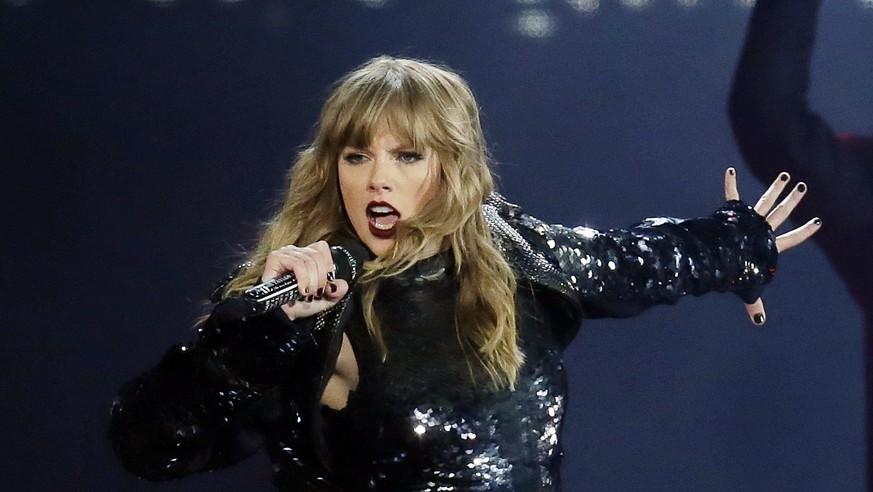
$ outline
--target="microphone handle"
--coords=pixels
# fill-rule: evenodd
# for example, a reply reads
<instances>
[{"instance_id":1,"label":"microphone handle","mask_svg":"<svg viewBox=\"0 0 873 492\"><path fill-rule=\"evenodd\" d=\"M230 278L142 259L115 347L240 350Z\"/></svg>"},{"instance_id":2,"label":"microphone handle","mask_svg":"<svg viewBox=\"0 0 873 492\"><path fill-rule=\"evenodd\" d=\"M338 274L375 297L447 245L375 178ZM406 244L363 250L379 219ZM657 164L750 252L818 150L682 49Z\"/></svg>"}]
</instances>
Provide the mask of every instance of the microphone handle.
<instances>
[{"instance_id":1,"label":"microphone handle","mask_svg":"<svg viewBox=\"0 0 873 492\"><path fill-rule=\"evenodd\" d=\"M256 285L246 290L243 295L246 302L252 306L251 315L259 314L277 308L298 298L298 283L293 273L289 273L276 278Z\"/></svg>"},{"instance_id":2,"label":"microphone handle","mask_svg":"<svg viewBox=\"0 0 873 492\"><path fill-rule=\"evenodd\" d=\"M241 310L240 315L250 316L259 315L293 301L299 297L297 280L293 273L288 273L279 277L255 285L245 291L234 304L235 311ZM332 281L337 277L352 283L356 280L360 270L359 261L361 264L366 257L366 253L362 246L331 246L331 251L336 271L328 273L328 280Z\"/></svg>"}]
</instances>

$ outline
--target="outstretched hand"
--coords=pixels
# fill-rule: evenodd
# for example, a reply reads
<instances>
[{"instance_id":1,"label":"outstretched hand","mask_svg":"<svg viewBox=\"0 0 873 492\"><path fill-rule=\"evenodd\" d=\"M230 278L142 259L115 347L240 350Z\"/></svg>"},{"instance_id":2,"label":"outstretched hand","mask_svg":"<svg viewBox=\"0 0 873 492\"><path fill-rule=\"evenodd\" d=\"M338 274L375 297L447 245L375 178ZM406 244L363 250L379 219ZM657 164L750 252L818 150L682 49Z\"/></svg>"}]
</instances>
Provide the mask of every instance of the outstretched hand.
<instances>
[{"instance_id":1,"label":"outstretched hand","mask_svg":"<svg viewBox=\"0 0 873 492\"><path fill-rule=\"evenodd\" d=\"M807 192L807 185L802 182L798 183L781 202L776 203L780 196L787 186L790 180L790 175L786 172L782 172L764 193L753 208L759 215L763 216L774 231L788 218L793 210ZM802 243L820 229L822 221L818 218L814 218L801 226L777 236L776 241L776 248L780 253ZM740 200L737 186L736 169L728 168L725 173L725 183L724 188L726 200ZM758 298L754 303L746 305L746 310L754 324L762 325L766 320L766 314L762 299Z\"/></svg>"}]
</instances>

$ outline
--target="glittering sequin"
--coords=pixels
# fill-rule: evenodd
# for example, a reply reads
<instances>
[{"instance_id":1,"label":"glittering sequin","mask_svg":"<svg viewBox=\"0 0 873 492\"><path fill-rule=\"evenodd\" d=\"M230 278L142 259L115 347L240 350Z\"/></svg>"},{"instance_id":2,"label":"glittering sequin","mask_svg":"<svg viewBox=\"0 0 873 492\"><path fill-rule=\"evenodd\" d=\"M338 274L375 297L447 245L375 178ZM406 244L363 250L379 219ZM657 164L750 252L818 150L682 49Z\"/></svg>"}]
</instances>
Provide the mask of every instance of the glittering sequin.
<instances>
[{"instance_id":1,"label":"glittering sequin","mask_svg":"<svg viewBox=\"0 0 873 492\"><path fill-rule=\"evenodd\" d=\"M384 360L375 348L362 321L357 297L320 316L291 322L278 311L252 318L230 319L221 313L221 303L200 330L197 342L172 348L158 366L125 385L113 405L109 433L115 452L130 471L152 479L166 479L232 465L263 446L273 462L277 487L289 490L473 490L560 491L561 429L568 385L560 354L585 317L632 315L651 305L711 291L732 291L753 302L776 269L775 238L764 220L742 202L729 202L707 219L652 218L630 228L602 231L587 227L567 228L538 221L495 193L481 207L497 245L518 274L519 286L516 302L519 345L526 357L514 391L489 389L487 374L458 340L453 315L456 286L448 254L424 260L399 277L384 281L376 305L390 355ZM360 384L341 411L319 406L321 384L331 369L344 331L349 337L359 366Z\"/></svg>"},{"instance_id":2,"label":"glittering sequin","mask_svg":"<svg viewBox=\"0 0 873 492\"><path fill-rule=\"evenodd\" d=\"M711 291L735 291L751 303L758 296L760 287L771 279L776 263L775 238L765 221L748 206L737 201L729 202L711 217L683 220L667 217L651 218L629 228L601 231L586 227L571 228L548 224L523 213L519 207L494 194L484 206L486 218L494 229L501 232L499 243L505 252L514 250L519 253L511 256L523 271L535 270L532 280L565 293L571 289L588 317L629 315L654 304L671 303L688 294L698 295Z\"/></svg>"},{"instance_id":3,"label":"glittering sequin","mask_svg":"<svg viewBox=\"0 0 873 492\"><path fill-rule=\"evenodd\" d=\"M535 294L522 292L517 300L520 345L527 357L515 391L491 389L486 371L467 357L454 329L454 300L458 287L450 276L429 276L428 271L452 271L439 265L441 261L450 261L449 254L423 261L431 267L413 270L383 284L376 306L389 350L384 361L377 354L359 316L353 317L346 329L360 367L361 382L343 411L324 409L327 438L336 463L338 484L351 490L367 488L379 490L478 490L559 490L560 433L567 387L560 351L558 318L547 312Z\"/></svg>"}]
</instances>

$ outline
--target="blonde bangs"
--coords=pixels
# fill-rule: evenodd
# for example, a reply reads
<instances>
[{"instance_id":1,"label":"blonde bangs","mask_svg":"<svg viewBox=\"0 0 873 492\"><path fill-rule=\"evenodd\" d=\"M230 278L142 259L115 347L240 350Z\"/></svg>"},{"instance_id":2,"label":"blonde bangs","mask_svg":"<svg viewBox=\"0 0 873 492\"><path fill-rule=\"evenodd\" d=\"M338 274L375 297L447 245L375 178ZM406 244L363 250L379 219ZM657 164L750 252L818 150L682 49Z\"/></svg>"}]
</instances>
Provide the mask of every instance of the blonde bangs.
<instances>
[{"instance_id":1,"label":"blonde bangs","mask_svg":"<svg viewBox=\"0 0 873 492\"><path fill-rule=\"evenodd\" d=\"M450 113L452 104L435 98L432 90L427 87L432 82L423 77L413 77L408 73L398 74L396 68L387 67L383 70L375 70L343 81L340 85L344 90L338 92L326 102L319 130L321 151L336 156L344 147L367 148L380 127L384 124L399 141L418 149L431 148L440 153L451 152L453 145L446 143L458 141L456 137L445 131L445 122L459 117Z\"/></svg>"}]
</instances>

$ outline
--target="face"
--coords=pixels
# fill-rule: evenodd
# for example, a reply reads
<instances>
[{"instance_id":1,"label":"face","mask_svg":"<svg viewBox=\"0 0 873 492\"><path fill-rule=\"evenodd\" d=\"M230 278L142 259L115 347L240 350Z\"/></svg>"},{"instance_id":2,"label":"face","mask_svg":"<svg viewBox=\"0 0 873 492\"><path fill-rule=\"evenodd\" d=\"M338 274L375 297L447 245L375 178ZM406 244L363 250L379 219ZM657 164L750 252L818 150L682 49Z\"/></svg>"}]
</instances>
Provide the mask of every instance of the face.
<instances>
[{"instance_id":1,"label":"face","mask_svg":"<svg viewBox=\"0 0 873 492\"><path fill-rule=\"evenodd\" d=\"M347 215L357 235L375 255L381 256L393 245L397 224L401 221L414 217L435 194L439 183L439 162L432 149L417 149L398 140L383 123L377 130L368 148L347 147L341 150L338 161L338 173L340 189ZM438 252L439 244L434 244L432 253Z\"/></svg>"}]
</instances>

